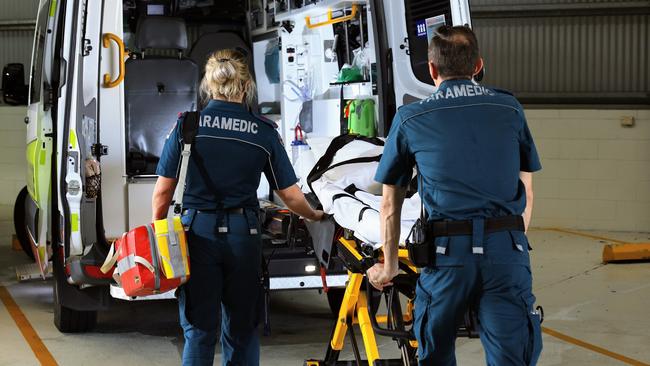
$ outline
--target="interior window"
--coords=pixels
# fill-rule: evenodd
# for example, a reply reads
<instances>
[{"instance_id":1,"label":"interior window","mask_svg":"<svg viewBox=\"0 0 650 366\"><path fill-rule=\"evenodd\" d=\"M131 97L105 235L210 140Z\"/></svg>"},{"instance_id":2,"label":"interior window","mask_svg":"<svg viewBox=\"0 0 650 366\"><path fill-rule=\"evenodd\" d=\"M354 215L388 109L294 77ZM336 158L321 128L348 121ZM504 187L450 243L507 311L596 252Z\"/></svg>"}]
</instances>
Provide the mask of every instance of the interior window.
<instances>
[{"instance_id":1,"label":"interior window","mask_svg":"<svg viewBox=\"0 0 650 366\"><path fill-rule=\"evenodd\" d=\"M262 114L280 114L280 102L282 95L282 90L280 80L280 50L279 39L274 38L257 41L253 43L253 52L254 70L257 88L258 105Z\"/></svg>"},{"instance_id":2,"label":"interior window","mask_svg":"<svg viewBox=\"0 0 650 366\"><path fill-rule=\"evenodd\" d=\"M452 25L451 10L449 0L436 1L426 0L405 0L406 20L408 35L410 57L412 70L417 79L425 83L433 85L428 68L428 49L429 41L433 36L435 29L442 25Z\"/></svg>"},{"instance_id":3,"label":"interior window","mask_svg":"<svg viewBox=\"0 0 650 366\"><path fill-rule=\"evenodd\" d=\"M50 6L49 0L42 3L38 13L37 22L35 33L34 48L32 63L30 89L30 103L35 103L40 102L42 85L42 72L45 44L45 40L47 32L47 24Z\"/></svg>"}]
</instances>

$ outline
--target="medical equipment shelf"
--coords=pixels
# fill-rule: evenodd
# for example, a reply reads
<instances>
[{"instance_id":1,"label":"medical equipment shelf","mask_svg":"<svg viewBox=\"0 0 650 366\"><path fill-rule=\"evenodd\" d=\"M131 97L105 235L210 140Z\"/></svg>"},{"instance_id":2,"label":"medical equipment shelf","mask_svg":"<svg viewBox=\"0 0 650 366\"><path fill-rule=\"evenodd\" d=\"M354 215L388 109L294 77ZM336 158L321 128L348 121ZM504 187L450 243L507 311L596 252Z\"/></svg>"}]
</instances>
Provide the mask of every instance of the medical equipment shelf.
<instances>
[{"instance_id":1,"label":"medical equipment shelf","mask_svg":"<svg viewBox=\"0 0 650 366\"><path fill-rule=\"evenodd\" d=\"M362 0L324 0L314 4L306 5L300 8L290 9L276 14L275 19L279 22L295 19L296 16L321 15L316 12L321 11L326 11L330 9L335 11L349 8L354 5L366 5L368 1Z\"/></svg>"}]
</instances>

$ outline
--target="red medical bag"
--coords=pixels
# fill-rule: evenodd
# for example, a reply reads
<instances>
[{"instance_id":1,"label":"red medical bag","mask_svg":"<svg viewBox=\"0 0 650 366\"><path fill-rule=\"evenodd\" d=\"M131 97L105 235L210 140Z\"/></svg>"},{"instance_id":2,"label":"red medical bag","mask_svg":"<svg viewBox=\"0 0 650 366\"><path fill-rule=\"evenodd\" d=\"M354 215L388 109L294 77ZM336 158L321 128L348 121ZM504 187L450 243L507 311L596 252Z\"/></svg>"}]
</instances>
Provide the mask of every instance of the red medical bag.
<instances>
[{"instance_id":1,"label":"red medical bag","mask_svg":"<svg viewBox=\"0 0 650 366\"><path fill-rule=\"evenodd\" d=\"M154 295L172 290L189 280L189 261L184 233L179 221L175 226L174 221L179 220L169 219L169 228L173 228L162 233L159 225L151 224L133 229L126 233L114 243L102 269L108 272L117 263L113 276L123 289L126 295L131 297ZM175 273L169 273L170 252L176 269ZM176 251L169 250L171 244L175 245ZM162 252L167 252L161 254L161 248L165 248ZM163 222L168 220L158 220ZM176 230L172 229L176 226Z\"/></svg>"}]
</instances>

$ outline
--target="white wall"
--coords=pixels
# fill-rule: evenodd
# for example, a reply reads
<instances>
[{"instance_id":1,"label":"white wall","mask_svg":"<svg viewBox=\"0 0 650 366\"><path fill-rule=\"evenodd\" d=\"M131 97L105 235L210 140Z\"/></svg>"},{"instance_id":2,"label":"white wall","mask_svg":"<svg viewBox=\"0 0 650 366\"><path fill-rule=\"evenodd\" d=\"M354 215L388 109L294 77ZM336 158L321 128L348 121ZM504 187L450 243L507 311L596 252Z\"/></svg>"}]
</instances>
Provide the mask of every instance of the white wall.
<instances>
[{"instance_id":1,"label":"white wall","mask_svg":"<svg viewBox=\"0 0 650 366\"><path fill-rule=\"evenodd\" d=\"M533 226L632 231L650 231L650 110L537 110L527 109L526 114L542 160L543 170L534 176L535 205L533 216ZM636 126L629 128L621 127L620 119L625 116L635 117Z\"/></svg>"},{"instance_id":2,"label":"white wall","mask_svg":"<svg viewBox=\"0 0 650 366\"><path fill-rule=\"evenodd\" d=\"M26 140L26 126L23 122L27 112L25 107L18 107L0 106L0 222L4 222L11 221L13 216L13 206L18 192L25 186L26 166L25 144Z\"/></svg>"}]
</instances>

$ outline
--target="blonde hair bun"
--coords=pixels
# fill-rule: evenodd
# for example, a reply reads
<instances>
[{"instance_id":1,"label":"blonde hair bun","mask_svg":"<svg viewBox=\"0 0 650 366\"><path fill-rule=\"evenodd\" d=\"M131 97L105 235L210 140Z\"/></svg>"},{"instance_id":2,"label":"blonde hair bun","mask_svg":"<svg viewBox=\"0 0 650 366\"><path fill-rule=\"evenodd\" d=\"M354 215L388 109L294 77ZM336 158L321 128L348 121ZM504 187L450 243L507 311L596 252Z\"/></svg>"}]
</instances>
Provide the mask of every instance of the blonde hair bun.
<instances>
[{"instance_id":1,"label":"blonde hair bun","mask_svg":"<svg viewBox=\"0 0 650 366\"><path fill-rule=\"evenodd\" d=\"M240 101L245 95L249 103L254 99L255 89L255 83L252 78L245 56L239 51L232 49L225 49L216 51L210 55L206 63L205 70L205 74L201 82L200 89L205 99L224 99L230 101Z\"/></svg>"}]
</instances>

